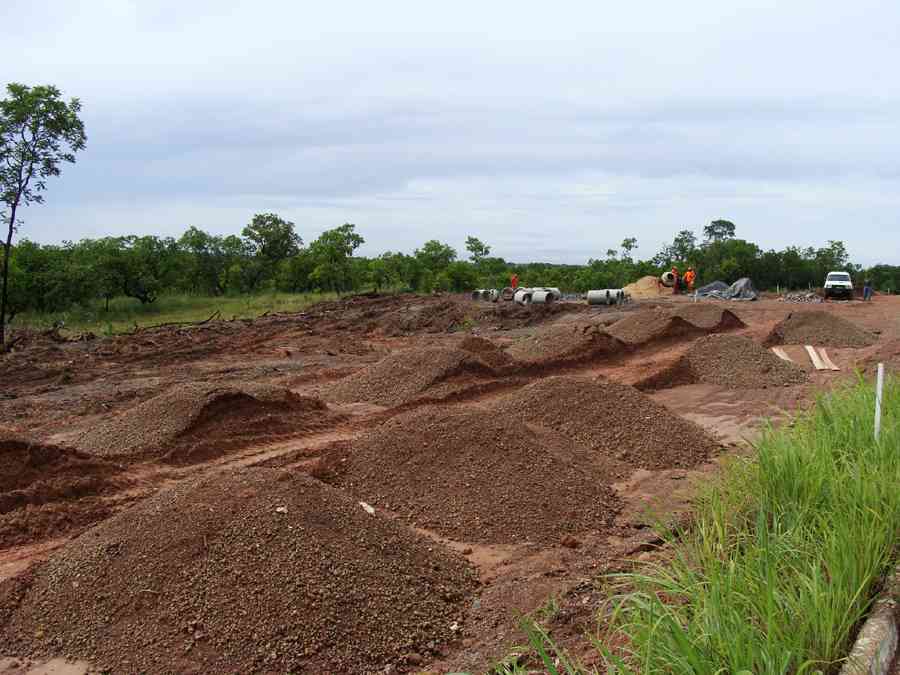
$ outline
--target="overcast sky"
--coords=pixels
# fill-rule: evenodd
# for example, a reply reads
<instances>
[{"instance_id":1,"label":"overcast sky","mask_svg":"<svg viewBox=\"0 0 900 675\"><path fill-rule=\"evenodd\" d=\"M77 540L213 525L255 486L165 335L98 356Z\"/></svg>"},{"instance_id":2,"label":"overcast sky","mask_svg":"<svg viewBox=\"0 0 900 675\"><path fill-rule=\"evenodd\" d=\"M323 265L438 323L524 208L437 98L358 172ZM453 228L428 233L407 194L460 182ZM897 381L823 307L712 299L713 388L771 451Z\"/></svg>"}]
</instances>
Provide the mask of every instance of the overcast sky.
<instances>
[{"instance_id":1,"label":"overcast sky","mask_svg":"<svg viewBox=\"0 0 900 675\"><path fill-rule=\"evenodd\" d=\"M730 218L742 236L768 247L823 245L830 239L844 239L857 262L900 262L900 3L895 0L698 0L629 2L413 1L48 0L0 0L2 80L52 85L82 99L89 142L86 151L49 186L46 204L25 209L22 235L44 243L133 232L177 236L190 224L215 233L237 233L255 212L273 211L294 222L307 242L329 227L353 221L367 240L363 254L412 249L431 237L447 241L462 251L466 234L478 235L506 259L581 263L635 235L640 256L650 257L681 228L699 229L712 218Z\"/></svg>"}]
</instances>

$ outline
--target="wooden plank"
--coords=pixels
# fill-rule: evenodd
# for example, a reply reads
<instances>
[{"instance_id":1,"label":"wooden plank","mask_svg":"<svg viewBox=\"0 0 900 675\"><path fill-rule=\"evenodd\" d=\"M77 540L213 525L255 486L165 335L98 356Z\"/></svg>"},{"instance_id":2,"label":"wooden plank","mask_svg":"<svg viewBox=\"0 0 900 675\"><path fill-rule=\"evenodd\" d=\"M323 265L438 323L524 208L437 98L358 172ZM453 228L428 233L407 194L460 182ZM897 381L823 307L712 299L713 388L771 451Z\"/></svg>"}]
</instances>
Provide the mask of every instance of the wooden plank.
<instances>
[{"instance_id":1,"label":"wooden plank","mask_svg":"<svg viewBox=\"0 0 900 675\"><path fill-rule=\"evenodd\" d=\"M793 362L789 355L780 347L773 347L772 352L781 359L788 362Z\"/></svg>"},{"instance_id":2,"label":"wooden plank","mask_svg":"<svg viewBox=\"0 0 900 675\"><path fill-rule=\"evenodd\" d=\"M816 370L823 370L827 369L820 358L818 354L812 346L806 344L805 348Z\"/></svg>"},{"instance_id":3,"label":"wooden plank","mask_svg":"<svg viewBox=\"0 0 900 675\"><path fill-rule=\"evenodd\" d=\"M830 370L835 371L839 371L840 369L831 359L827 353L824 347L819 349L821 359L825 366Z\"/></svg>"}]
</instances>

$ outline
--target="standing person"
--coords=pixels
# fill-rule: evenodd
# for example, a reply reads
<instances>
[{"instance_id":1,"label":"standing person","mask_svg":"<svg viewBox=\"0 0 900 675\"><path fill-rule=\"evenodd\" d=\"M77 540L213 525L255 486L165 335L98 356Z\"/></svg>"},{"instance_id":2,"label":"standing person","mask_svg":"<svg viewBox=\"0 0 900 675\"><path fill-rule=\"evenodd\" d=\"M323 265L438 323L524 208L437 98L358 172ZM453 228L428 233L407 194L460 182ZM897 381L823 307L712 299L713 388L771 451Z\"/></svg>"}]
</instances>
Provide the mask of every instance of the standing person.
<instances>
[{"instance_id":1,"label":"standing person","mask_svg":"<svg viewBox=\"0 0 900 675\"><path fill-rule=\"evenodd\" d=\"M513 273L510 279L510 285L513 290L515 290L518 288L519 280L517 273Z\"/></svg>"},{"instance_id":2,"label":"standing person","mask_svg":"<svg viewBox=\"0 0 900 675\"><path fill-rule=\"evenodd\" d=\"M873 294L873 290L870 279L865 279L863 292L864 294L864 301L871 301Z\"/></svg>"},{"instance_id":3,"label":"standing person","mask_svg":"<svg viewBox=\"0 0 900 675\"><path fill-rule=\"evenodd\" d=\"M680 294L680 289L679 287L680 283L680 279L679 272L676 266L673 266L671 272L673 276L673 294Z\"/></svg>"},{"instance_id":4,"label":"standing person","mask_svg":"<svg viewBox=\"0 0 900 675\"><path fill-rule=\"evenodd\" d=\"M693 292L696 275L694 269L690 266L684 276L684 280L689 293Z\"/></svg>"}]
</instances>

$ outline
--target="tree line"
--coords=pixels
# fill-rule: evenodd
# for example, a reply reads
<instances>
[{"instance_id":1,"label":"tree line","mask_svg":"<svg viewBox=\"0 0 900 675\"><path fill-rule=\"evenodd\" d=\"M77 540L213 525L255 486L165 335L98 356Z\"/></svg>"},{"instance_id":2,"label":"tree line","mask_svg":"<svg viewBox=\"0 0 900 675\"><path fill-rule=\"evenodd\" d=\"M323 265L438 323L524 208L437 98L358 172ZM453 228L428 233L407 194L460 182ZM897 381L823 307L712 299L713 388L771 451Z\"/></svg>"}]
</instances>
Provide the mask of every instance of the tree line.
<instances>
[{"instance_id":1,"label":"tree line","mask_svg":"<svg viewBox=\"0 0 900 675\"><path fill-rule=\"evenodd\" d=\"M736 236L734 223L718 220L703 228L702 240L690 230L679 231L671 243L647 260L636 259L637 239L631 238L582 266L544 263L513 263L491 255L491 247L474 236L467 237L465 260L451 245L435 240L427 241L411 253L387 252L374 258L353 255L364 239L351 222L328 230L305 246L295 224L273 213L256 214L239 235L219 236L191 226L179 237L136 236L108 237L46 246L23 239L11 248L9 308L13 314L28 311L52 312L99 300L107 305L116 296L128 296L142 303L153 303L161 294L178 292L202 295L250 294L264 291L349 293L362 290L465 291L478 287L505 287L515 272L523 285L556 286L568 292L583 292L590 289L621 287L645 275L657 275L668 269L695 267L700 285L716 279L728 282L747 276L762 289L798 289L820 287L828 271L845 269L860 280L870 274L877 289L890 292L900 287L900 267L882 265L866 270L851 263L844 242L830 241L822 248L789 247L781 251L767 250Z\"/></svg>"}]
</instances>

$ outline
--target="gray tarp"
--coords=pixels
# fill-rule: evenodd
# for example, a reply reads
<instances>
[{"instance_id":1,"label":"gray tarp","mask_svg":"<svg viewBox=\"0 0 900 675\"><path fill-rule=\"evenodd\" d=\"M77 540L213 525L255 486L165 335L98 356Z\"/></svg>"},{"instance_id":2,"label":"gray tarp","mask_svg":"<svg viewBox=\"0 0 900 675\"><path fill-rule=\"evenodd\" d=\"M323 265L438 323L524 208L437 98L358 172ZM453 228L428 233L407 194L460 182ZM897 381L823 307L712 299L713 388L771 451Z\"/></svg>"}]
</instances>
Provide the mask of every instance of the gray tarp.
<instances>
[{"instance_id":1,"label":"gray tarp","mask_svg":"<svg viewBox=\"0 0 900 675\"><path fill-rule=\"evenodd\" d=\"M730 286L720 281L715 281L696 290L698 297L728 300L758 300L758 294L749 278L742 278Z\"/></svg>"}]
</instances>

